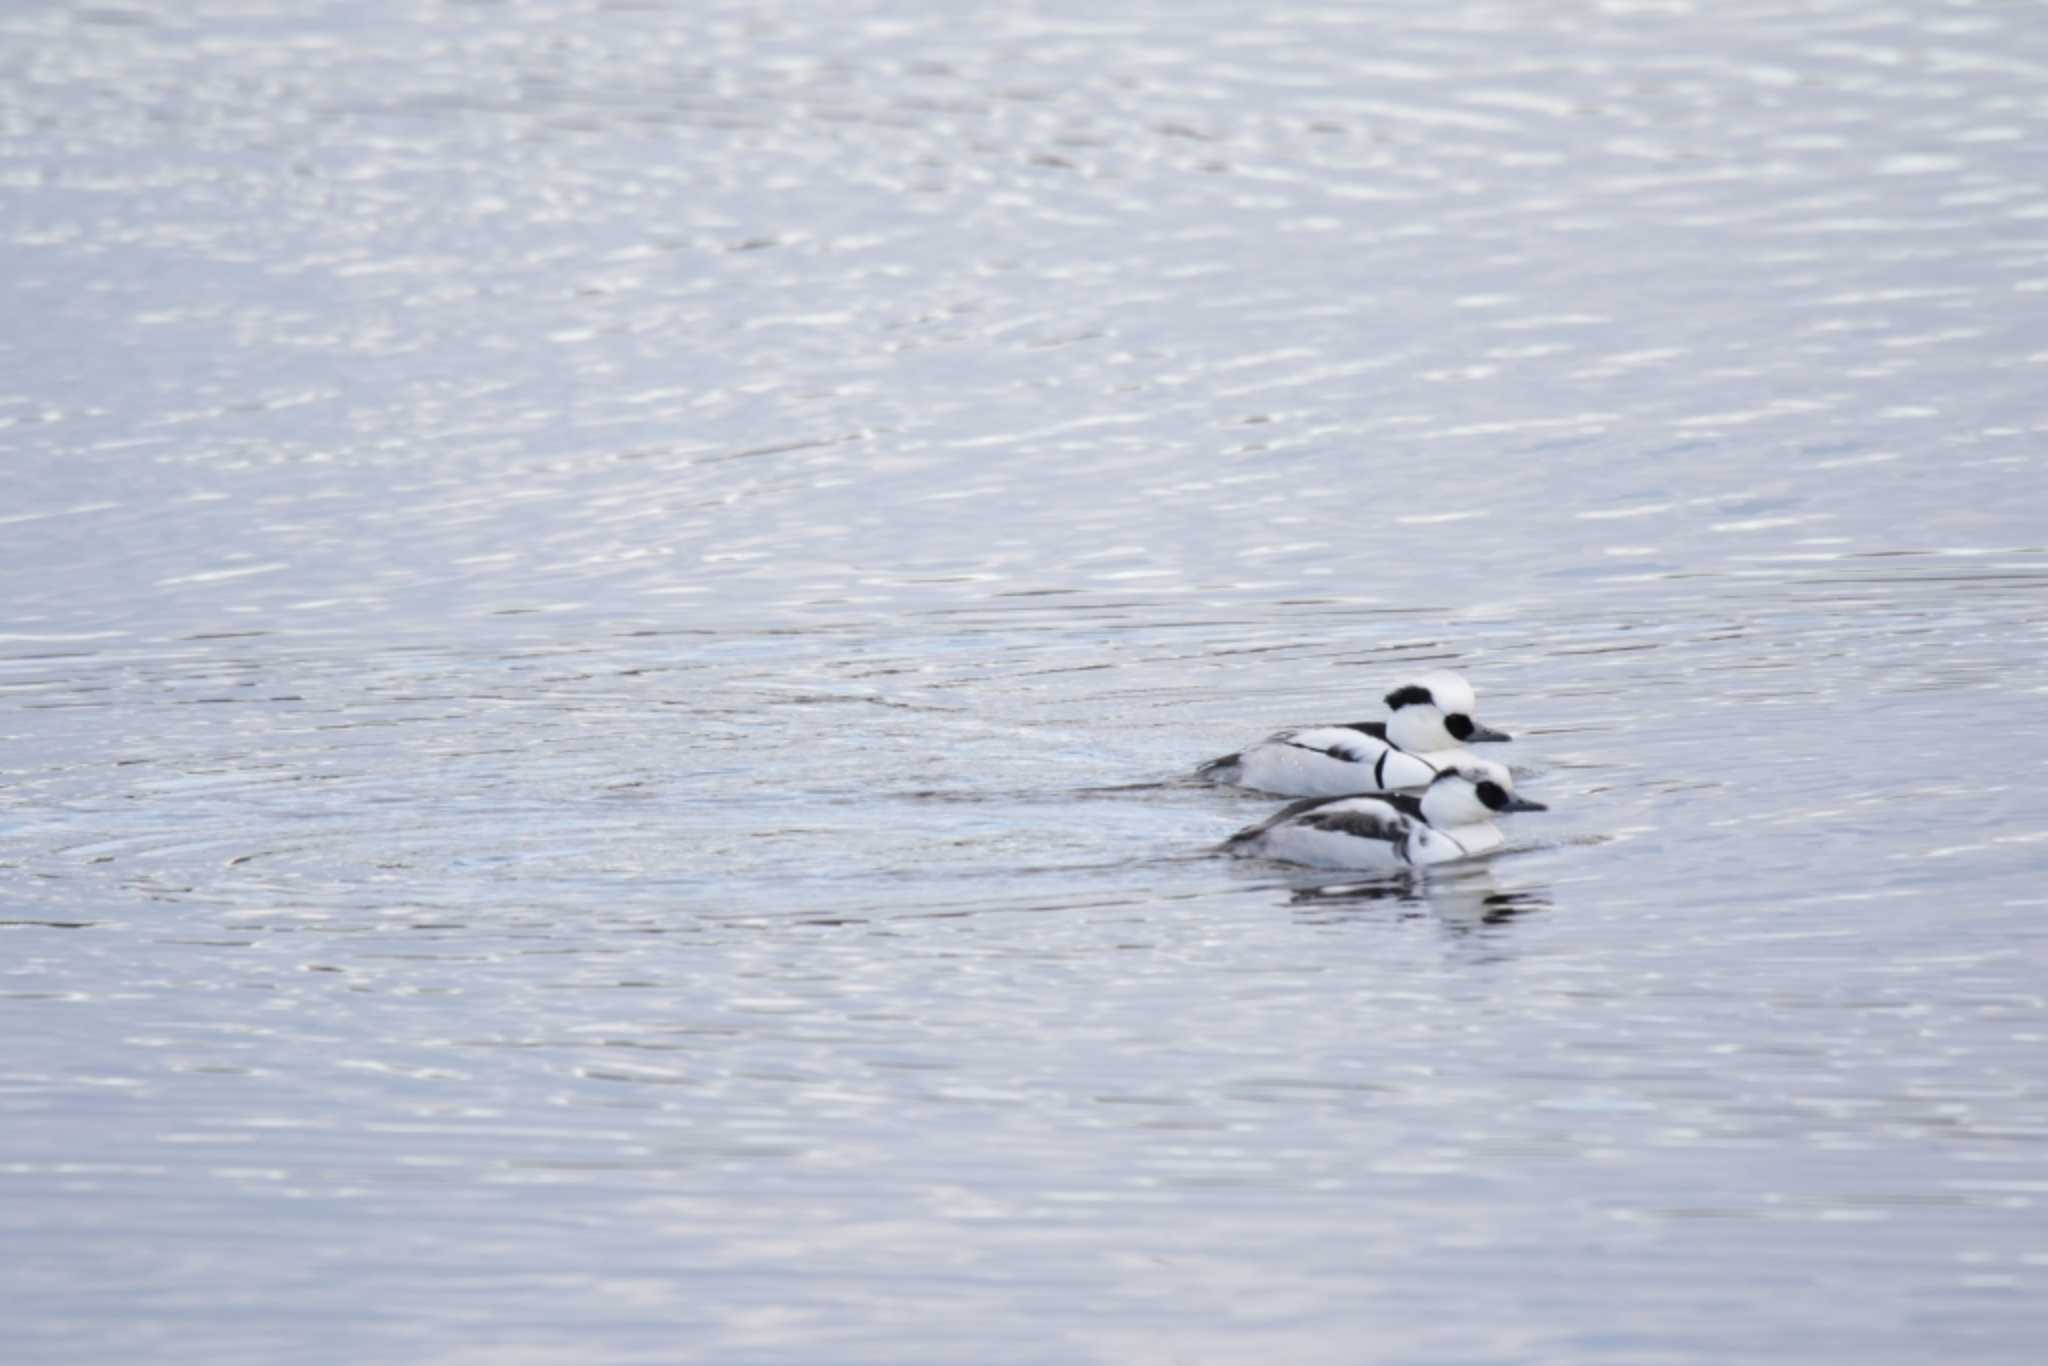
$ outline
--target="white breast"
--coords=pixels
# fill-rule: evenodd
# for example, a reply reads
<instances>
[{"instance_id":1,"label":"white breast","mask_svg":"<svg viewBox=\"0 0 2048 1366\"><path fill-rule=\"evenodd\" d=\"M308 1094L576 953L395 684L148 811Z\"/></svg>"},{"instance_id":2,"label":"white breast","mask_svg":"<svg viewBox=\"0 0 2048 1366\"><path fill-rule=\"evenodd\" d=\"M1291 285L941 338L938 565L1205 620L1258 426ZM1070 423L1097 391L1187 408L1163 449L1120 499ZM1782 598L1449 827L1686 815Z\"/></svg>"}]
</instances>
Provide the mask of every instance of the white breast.
<instances>
[{"instance_id":1,"label":"white breast","mask_svg":"<svg viewBox=\"0 0 2048 1366\"><path fill-rule=\"evenodd\" d=\"M1497 826L1488 822L1462 825L1443 829L1422 825L1423 838L1410 842L1409 861L1418 864L1437 864L1476 856L1499 848L1505 840Z\"/></svg>"}]
</instances>

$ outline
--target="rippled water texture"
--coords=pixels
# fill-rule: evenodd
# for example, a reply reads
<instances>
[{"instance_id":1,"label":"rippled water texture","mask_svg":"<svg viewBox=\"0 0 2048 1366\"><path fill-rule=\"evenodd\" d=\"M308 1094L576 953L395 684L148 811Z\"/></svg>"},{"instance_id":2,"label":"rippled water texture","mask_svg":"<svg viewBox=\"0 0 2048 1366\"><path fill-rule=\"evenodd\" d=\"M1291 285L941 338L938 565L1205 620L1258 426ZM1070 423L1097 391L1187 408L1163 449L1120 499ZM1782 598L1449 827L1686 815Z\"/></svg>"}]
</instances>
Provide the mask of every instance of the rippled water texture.
<instances>
[{"instance_id":1,"label":"rippled water texture","mask_svg":"<svg viewBox=\"0 0 2048 1366\"><path fill-rule=\"evenodd\" d=\"M0 20L0 1317L8 1362L2033 1362L2048 1328L2047 824L2048 12L2022 4L1134 4L12 4ZM1517 818L1503 856L1423 881L1351 882L1210 853L1274 802L1185 783L1190 766L1288 723L1360 719L1404 675L1442 665L1468 672L1539 815Z\"/></svg>"}]
</instances>

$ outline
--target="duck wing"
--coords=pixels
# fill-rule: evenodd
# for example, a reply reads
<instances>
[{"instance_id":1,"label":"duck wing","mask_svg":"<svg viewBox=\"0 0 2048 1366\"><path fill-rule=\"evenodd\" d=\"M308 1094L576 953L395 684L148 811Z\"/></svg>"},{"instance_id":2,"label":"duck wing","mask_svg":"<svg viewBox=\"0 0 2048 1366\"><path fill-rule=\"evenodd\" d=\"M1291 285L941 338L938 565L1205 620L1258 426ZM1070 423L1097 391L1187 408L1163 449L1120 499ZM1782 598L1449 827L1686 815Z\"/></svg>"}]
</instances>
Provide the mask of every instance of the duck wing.
<instances>
[{"instance_id":1,"label":"duck wing","mask_svg":"<svg viewBox=\"0 0 2048 1366\"><path fill-rule=\"evenodd\" d=\"M1314 752L1348 763L1368 764L1378 759L1389 747L1384 739L1360 732L1360 728L1351 726L1324 726L1309 729L1279 732L1268 741Z\"/></svg>"},{"instance_id":2,"label":"duck wing","mask_svg":"<svg viewBox=\"0 0 2048 1366\"><path fill-rule=\"evenodd\" d=\"M1226 839L1223 847L1228 848L1256 840L1283 825L1317 809L1353 799L1345 797L1308 797L1292 801L1265 819L1238 831Z\"/></svg>"},{"instance_id":3,"label":"duck wing","mask_svg":"<svg viewBox=\"0 0 2048 1366\"><path fill-rule=\"evenodd\" d=\"M1358 838L1380 841L1397 846L1405 843L1413 827L1412 819L1396 803L1375 799L1346 798L1330 804L1326 808L1309 810L1298 815L1298 823L1304 826Z\"/></svg>"}]
</instances>

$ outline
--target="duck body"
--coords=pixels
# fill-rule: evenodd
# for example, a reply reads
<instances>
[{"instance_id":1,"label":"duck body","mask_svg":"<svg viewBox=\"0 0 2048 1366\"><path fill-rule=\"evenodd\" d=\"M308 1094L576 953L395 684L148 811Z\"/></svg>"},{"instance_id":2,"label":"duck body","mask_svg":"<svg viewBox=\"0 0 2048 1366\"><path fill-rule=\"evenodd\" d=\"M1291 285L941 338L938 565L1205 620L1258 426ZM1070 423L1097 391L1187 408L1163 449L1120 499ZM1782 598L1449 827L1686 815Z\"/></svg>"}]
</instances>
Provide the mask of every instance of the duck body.
<instances>
[{"instance_id":1,"label":"duck body","mask_svg":"<svg viewBox=\"0 0 2048 1366\"><path fill-rule=\"evenodd\" d=\"M1250 747L1200 765L1195 774L1204 780L1287 796L1320 797L1397 791L1425 787L1449 767L1477 761L1459 746L1466 742L1508 740L1508 736L1480 725L1470 716L1477 699L1469 684L1457 674L1427 673L1385 695L1391 714L1385 722L1367 721L1281 731Z\"/></svg>"},{"instance_id":2,"label":"duck body","mask_svg":"<svg viewBox=\"0 0 2048 1366\"><path fill-rule=\"evenodd\" d=\"M1387 740L1385 723L1361 722L1282 731L1244 750L1209 761L1197 768L1197 776L1213 782L1286 796L1323 797L1398 791L1425 786L1448 764L1473 758L1460 748L1420 754L1409 752Z\"/></svg>"},{"instance_id":3,"label":"duck body","mask_svg":"<svg viewBox=\"0 0 2048 1366\"><path fill-rule=\"evenodd\" d=\"M1315 867L1351 870L1394 869L1447 862L1473 854L1449 832L1436 830L1404 804L1403 793L1309 798L1292 803L1267 820L1237 833L1224 843L1225 851L1237 857L1255 857ZM1490 847L1501 842L1497 830L1487 825L1474 829L1492 833Z\"/></svg>"},{"instance_id":4,"label":"duck body","mask_svg":"<svg viewBox=\"0 0 2048 1366\"><path fill-rule=\"evenodd\" d=\"M1264 821L1236 833L1223 843L1222 850L1235 856L1266 858L1316 867L1356 870L1427 866L1476 857L1501 847L1505 839L1490 818L1494 813L1545 810L1541 804L1514 796L1508 785L1493 776L1499 766L1481 762L1442 770L1422 794L1375 794L1303 799L1290 804Z\"/></svg>"}]
</instances>

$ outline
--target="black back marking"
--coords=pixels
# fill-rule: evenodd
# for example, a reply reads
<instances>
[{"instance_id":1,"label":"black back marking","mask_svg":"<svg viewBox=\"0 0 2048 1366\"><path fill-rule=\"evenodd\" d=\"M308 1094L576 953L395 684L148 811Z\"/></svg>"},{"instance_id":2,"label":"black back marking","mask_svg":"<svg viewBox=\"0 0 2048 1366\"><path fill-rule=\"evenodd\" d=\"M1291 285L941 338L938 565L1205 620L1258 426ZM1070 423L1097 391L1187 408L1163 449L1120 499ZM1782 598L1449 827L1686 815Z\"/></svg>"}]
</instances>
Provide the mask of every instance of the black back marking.
<instances>
[{"instance_id":1,"label":"black back marking","mask_svg":"<svg viewBox=\"0 0 2048 1366\"><path fill-rule=\"evenodd\" d=\"M1261 823L1261 829L1274 826L1319 808L1349 798L1340 797L1310 797L1297 799L1290 802L1266 821Z\"/></svg>"},{"instance_id":2,"label":"black back marking","mask_svg":"<svg viewBox=\"0 0 2048 1366\"><path fill-rule=\"evenodd\" d=\"M1387 740L1385 723L1375 722L1347 723L1340 728L1358 731L1383 742Z\"/></svg>"},{"instance_id":3,"label":"black back marking","mask_svg":"<svg viewBox=\"0 0 2048 1366\"><path fill-rule=\"evenodd\" d=\"M1317 753L1346 763L1363 763L1366 757L1363 753L1348 749L1340 745L1335 745L1325 748L1302 744L1291 739L1281 742L1291 747L1299 748L1311 753Z\"/></svg>"},{"instance_id":4,"label":"black back marking","mask_svg":"<svg viewBox=\"0 0 2048 1366\"><path fill-rule=\"evenodd\" d=\"M1300 821L1302 825L1335 833L1399 845L1405 839L1409 828L1407 820L1398 812L1390 808L1382 810L1352 807L1305 814Z\"/></svg>"},{"instance_id":5,"label":"black back marking","mask_svg":"<svg viewBox=\"0 0 2048 1366\"><path fill-rule=\"evenodd\" d=\"M1292 801L1268 818L1233 834L1224 842L1225 847L1243 843L1261 836L1277 826L1331 802L1345 799L1336 797L1310 797Z\"/></svg>"}]
</instances>

